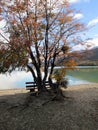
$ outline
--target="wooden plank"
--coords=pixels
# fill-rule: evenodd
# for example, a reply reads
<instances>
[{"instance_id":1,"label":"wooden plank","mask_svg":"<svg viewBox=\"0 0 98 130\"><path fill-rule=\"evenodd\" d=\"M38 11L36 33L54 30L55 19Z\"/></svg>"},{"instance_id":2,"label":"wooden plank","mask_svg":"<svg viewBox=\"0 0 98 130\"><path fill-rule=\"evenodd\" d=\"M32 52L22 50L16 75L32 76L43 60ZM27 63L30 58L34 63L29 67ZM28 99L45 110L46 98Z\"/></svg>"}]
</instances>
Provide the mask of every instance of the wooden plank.
<instances>
[{"instance_id":1,"label":"wooden plank","mask_svg":"<svg viewBox=\"0 0 98 130\"><path fill-rule=\"evenodd\" d=\"M26 87L37 87L36 83L35 85L26 85Z\"/></svg>"},{"instance_id":2,"label":"wooden plank","mask_svg":"<svg viewBox=\"0 0 98 130\"><path fill-rule=\"evenodd\" d=\"M26 84L35 84L35 82L26 82Z\"/></svg>"},{"instance_id":3,"label":"wooden plank","mask_svg":"<svg viewBox=\"0 0 98 130\"><path fill-rule=\"evenodd\" d=\"M37 84L34 82L26 82L26 84ZM49 83L47 80L45 83Z\"/></svg>"},{"instance_id":4,"label":"wooden plank","mask_svg":"<svg viewBox=\"0 0 98 130\"><path fill-rule=\"evenodd\" d=\"M35 92L35 89L37 89L37 86L35 82L26 82L26 89L29 90L31 91L29 92ZM49 83L50 82L46 81L45 84L47 87L48 88L50 88Z\"/></svg>"}]
</instances>

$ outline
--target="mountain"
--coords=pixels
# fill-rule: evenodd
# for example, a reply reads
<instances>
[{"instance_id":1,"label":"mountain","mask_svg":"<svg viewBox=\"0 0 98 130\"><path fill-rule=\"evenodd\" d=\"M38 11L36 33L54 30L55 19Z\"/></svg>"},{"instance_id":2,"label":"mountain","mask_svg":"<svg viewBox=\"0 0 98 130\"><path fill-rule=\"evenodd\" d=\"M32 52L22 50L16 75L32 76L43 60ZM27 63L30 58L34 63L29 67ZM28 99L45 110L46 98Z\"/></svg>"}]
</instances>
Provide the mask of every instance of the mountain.
<instances>
[{"instance_id":1,"label":"mountain","mask_svg":"<svg viewBox=\"0 0 98 130\"><path fill-rule=\"evenodd\" d=\"M89 50L81 52L80 52L82 56L82 58L78 63L78 65L98 65L98 48L94 48Z\"/></svg>"},{"instance_id":2,"label":"mountain","mask_svg":"<svg viewBox=\"0 0 98 130\"><path fill-rule=\"evenodd\" d=\"M74 59L77 63L77 65L82 66L98 66L98 48L93 48L93 49L82 51L73 52L70 54L74 53L78 53L76 54L80 57L71 56L71 60L72 59ZM66 62L70 57L69 57L62 56L58 58L56 62L56 66L60 66L61 64L61 66L65 64L65 60Z\"/></svg>"}]
</instances>

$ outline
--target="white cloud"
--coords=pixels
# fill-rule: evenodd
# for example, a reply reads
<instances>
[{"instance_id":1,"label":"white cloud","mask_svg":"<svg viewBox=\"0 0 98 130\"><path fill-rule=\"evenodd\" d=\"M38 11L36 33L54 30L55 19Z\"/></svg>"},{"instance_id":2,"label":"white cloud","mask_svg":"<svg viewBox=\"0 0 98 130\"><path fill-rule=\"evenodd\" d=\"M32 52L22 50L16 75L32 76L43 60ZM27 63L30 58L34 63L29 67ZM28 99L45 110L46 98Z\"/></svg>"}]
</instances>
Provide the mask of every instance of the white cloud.
<instances>
[{"instance_id":1,"label":"white cloud","mask_svg":"<svg viewBox=\"0 0 98 130\"><path fill-rule=\"evenodd\" d=\"M93 46L98 46L98 38L96 38L92 40L92 43L95 45Z\"/></svg>"},{"instance_id":2,"label":"white cloud","mask_svg":"<svg viewBox=\"0 0 98 130\"><path fill-rule=\"evenodd\" d=\"M76 51L85 50L85 46L84 46L80 44L79 45L75 45L72 49L74 51Z\"/></svg>"},{"instance_id":3,"label":"white cloud","mask_svg":"<svg viewBox=\"0 0 98 130\"><path fill-rule=\"evenodd\" d=\"M72 49L75 51L88 49L91 49L95 47L98 47L98 38L92 38L94 39L87 40L84 44L84 45L79 44L75 46L74 45ZM89 48L88 47L89 45Z\"/></svg>"},{"instance_id":4,"label":"white cloud","mask_svg":"<svg viewBox=\"0 0 98 130\"><path fill-rule=\"evenodd\" d=\"M5 33L4 28L6 26L6 21L5 20L0 21L0 39L1 41L6 41L5 38L8 40L9 39L9 35L7 33ZM3 35L4 37L2 37ZM5 37L5 38L4 38Z\"/></svg>"},{"instance_id":5,"label":"white cloud","mask_svg":"<svg viewBox=\"0 0 98 130\"><path fill-rule=\"evenodd\" d=\"M87 41L88 44L92 46L89 48L98 47L98 38L94 38L92 39Z\"/></svg>"},{"instance_id":6,"label":"white cloud","mask_svg":"<svg viewBox=\"0 0 98 130\"><path fill-rule=\"evenodd\" d=\"M5 20L1 20L3 21L0 21L0 29L4 27L6 25L6 21Z\"/></svg>"},{"instance_id":7,"label":"white cloud","mask_svg":"<svg viewBox=\"0 0 98 130\"><path fill-rule=\"evenodd\" d=\"M67 1L71 4L73 4L81 2L89 3L91 1L89 0L69 0Z\"/></svg>"},{"instance_id":8,"label":"white cloud","mask_svg":"<svg viewBox=\"0 0 98 130\"><path fill-rule=\"evenodd\" d=\"M80 0L68 0L69 3L72 4L80 2Z\"/></svg>"},{"instance_id":9,"label":"white cloud","mask_svg":"<svg viewBox=\"0 0 98 130\"><path fill-rule=\"evenodd\" d=\"M6 23L3 19L1 22L0 20L0 32L3 36L4 35L4 31L2 30ZM4 39L0 34L0 40L4 40Z\"/></svg>"},{"instance_id":10,"label":"white cloud","mask_svg":"<svg viewBox=\"0 0 98 130\"><path fill-rule=\"evenodd\" d=\"M78 13L74 15L74 19L82 19L84 17L82 13Z\"/></svg>"},{"instance_id":11,"label":"white cloud","mask_svg":"<svg viewBox=\"0 0 98 130\"><path fill-rule=\"evenodd\" d=\"M87 27L93 26L97 24L98 24L98 17L94 19L90 21L89 22L87 26L89 26Z\"/></svg>"}]
</instances>

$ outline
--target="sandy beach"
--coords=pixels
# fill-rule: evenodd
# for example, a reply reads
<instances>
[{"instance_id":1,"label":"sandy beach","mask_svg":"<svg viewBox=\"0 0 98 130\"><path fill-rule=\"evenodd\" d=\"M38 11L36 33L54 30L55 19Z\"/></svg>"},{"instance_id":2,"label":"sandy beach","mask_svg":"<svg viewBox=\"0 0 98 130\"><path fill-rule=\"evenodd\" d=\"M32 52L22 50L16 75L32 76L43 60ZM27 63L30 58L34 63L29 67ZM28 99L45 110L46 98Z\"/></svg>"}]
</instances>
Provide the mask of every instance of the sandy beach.
<instances>
[{"instance_id":1,"label":"sandy beach","mask_svg":"<svg viewBox=\"0 0 98 130\"><path fill-rule=\"evenodd\" d=\"M41 105L48 100L48 98L44 96L44 100L41 96L36 97L32 96L27 90L23 89L18 89L0 90L0 130L98 130L98 83L93 83L91 84L86 84L80 85L70 86L65 90L63 90L64 95L68 97L63 101L51 101L44 105Z\"/></svg>"}]
</instances>

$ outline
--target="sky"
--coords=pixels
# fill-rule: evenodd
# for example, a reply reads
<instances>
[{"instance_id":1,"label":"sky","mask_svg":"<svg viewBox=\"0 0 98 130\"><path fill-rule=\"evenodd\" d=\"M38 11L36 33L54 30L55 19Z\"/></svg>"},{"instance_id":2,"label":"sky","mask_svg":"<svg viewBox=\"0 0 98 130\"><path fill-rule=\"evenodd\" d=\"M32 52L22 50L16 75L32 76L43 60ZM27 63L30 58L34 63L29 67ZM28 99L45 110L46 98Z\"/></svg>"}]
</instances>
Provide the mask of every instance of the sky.
<instances>
[{"instance_id":1,"label":"sky","mask_svg":"<svg viewBox=\"0 0 98 130\"><path fill-rule=\"evenodd\" d=\"M70 3L72 7L73 8L77 10L79 10L79 14L78 12L75 17L85 24L88 29L87 28L86 34L86 38L91 38L91 40L89 40L92 45L92 46L96 47L94 46L98 46L98 0L68 0Z\"/></svg>"},{"instance_id":2,"label":"sky","mask_svg":"<svg viewBox=\"0 0 98 130\"><path fill-rule=\"evenodd\" d=\"M77 10L78 11L80 12L76 14L75 17L77 19L78 19L85 24L88 29L87 28L86 34L86 38L90 38L93 40L90 40L90 44L91 42L93 46L98 46L98 0L68 0L69 4L70 2L71 7ZM0 32L3 33L1 30L1 29L5 24L5 22L4 21L0 21ZM1 36L0 38L1 40Z\"/></svg>"}]
</instances>

